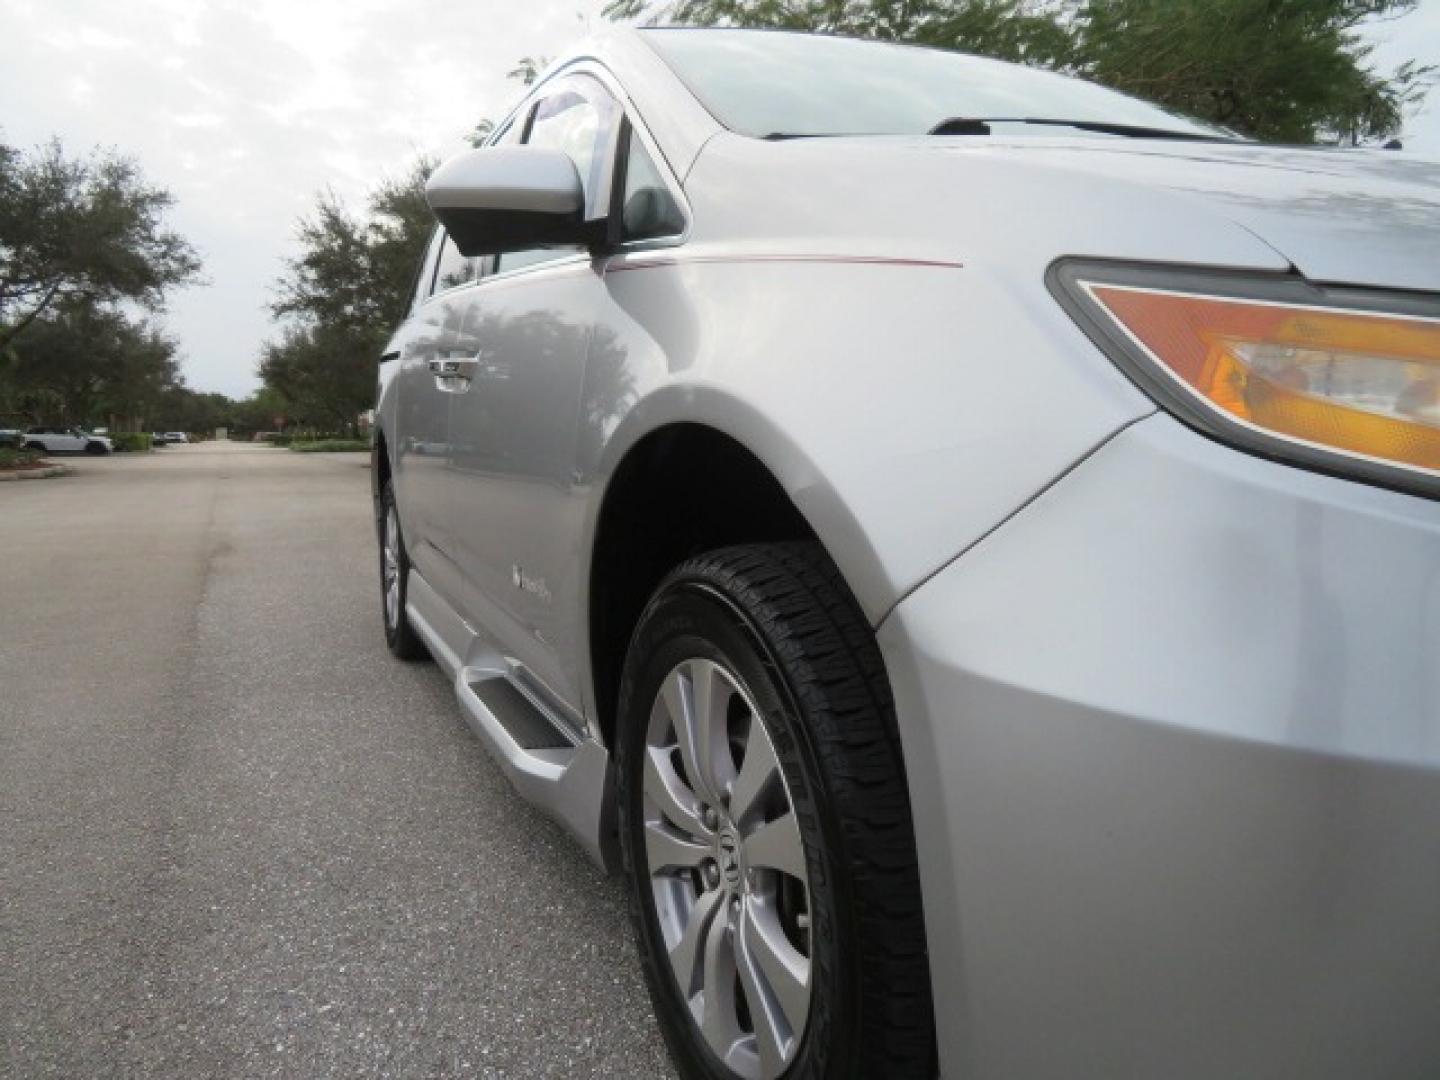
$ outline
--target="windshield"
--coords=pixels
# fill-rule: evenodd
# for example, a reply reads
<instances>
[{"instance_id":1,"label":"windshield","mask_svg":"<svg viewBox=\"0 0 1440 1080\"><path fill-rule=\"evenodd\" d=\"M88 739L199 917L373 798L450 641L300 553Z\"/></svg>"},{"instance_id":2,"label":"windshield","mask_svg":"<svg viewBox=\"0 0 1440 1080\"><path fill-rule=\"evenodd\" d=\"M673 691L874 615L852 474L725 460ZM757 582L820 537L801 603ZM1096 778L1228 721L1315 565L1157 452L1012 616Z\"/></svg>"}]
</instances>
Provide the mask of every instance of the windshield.
<instances>
[{"instance_id":1,"label":"windshield","mask_svg":"<svg viewBox=\"0 0 1440 1080\"><path fill-rule=\"evenodd\" d=\"M1091 83L1040 70L960 53L895 44L783 32L743 30L652 29L644 36L708 110L727 128L754 137L848 135L925 135L949 118L1029 118L1075 120L1108 125L1164 130L1191 137L1232 137L1230 133ZM991 125L1006 135L1100 134L1021 124Z\"/></svg>"}]
</instances>

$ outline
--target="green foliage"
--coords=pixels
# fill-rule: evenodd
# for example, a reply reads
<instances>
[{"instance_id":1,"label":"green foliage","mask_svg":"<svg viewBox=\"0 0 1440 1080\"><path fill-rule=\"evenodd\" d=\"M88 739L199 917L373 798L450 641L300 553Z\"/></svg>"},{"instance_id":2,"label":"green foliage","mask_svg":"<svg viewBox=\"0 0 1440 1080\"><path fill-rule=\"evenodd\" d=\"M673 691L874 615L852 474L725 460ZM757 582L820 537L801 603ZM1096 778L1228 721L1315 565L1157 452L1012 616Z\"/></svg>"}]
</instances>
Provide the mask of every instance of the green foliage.
<instances>
[{"instance_id":1,"label":"green foliage","mask_svg":"<svg viewBox=\"0 0 1440 1080\"><path fill-rule=\"evenodd\" d=\"M43 455L39 452L5 447L0 447L0 469L14 469L34 465L42 459Z\"/></svg>"},{"instance_id":2,"label":"green foliage","mask_svg":"<svg viewBox=\"0 0 1440 1080\"><path fill-rule=\"evenodd\" d=\"M153 411L166 393L174 392L180 385L175 343L150 323L135 320L116 308L102 306L87 297L70 296L54 304L11 344L12 362L0 378L0 398L8 398L11 409L33 423L79 423L92 425L104 418L120 415L139 425L137 419Z\"/></svg>"},{"instance_id":3,"label":"green foliage","mask_svg":"<svg viewBox=\"0 0 1440 1080\"><path fill-rule=\"evenodd\" d=\"M525 56L518 61L516 67L507 73L507 78L519 81L523 86L528 87L534 84L550 62L550 58Z\"/></svg>"},{"instance_id":4,"label":"green foliage","mask_svg":"<svg viewBox=\"0 0 1440 1080\"><path fill-rule=\"evenodd\" d=\"M228 414L226 426L233 435L247 436L253 433L278 430L290 419L291 405L275 389L263 387L253 395L242 401L233 403Z\"/></svg>"},{"instance_id":5,"label":"green foliage","mask_svg":"<svg viewBox=\"0 0 1440 1080\"><path fill-rule=\"evenodd\" d=\"M84 158L70 158L57 140L28 154L0 143L0 412L28 423L77 423L89 426L140 426L169 406L191 405L177 366L175 343L135 311L159 309L168 289L198 280L199 260L187 241L166 227L165 218L174 201L168 192L147 183L133 160L111 152L95 152Z\"/></svg>"},{"instance_id":6,"label":"green foliage","mask_svg":"<svg viewBox=\"0 0 1440 1080\"><path fill-rule=\"evenodd\" d=\"M360 412L374 402L376 360L384 338L360 332L344 323L326 322L287 328L280 341L266 344L259 369L262 380L288 403L292 414L302 422L352 429Z\"/></svg>"},{"instance_id":7,"label":"green foliage","mask_svg":"<svg viewBox=\"0 0 1440 1080\"><path fill-rule=\"evenodd\" d=\"M604 12L609 18L689 25L784 28L932 45L1053 68L1085 77L1261 139L1299 143L1380 139L1396 133L1406 111L1421 103L1438 69L1411 61L1389 74L1375 71L1357 29L1368 20L1399 18L1415 10L1420 0L666 0L611 0Z\"/></svg>"},{"instance_id":8,"label":"green foliage","mask_svg":"<svg viewBox=\"0 0 1440 1080\"><path fill-rule=\"evenodd\" d=\"M58 140L27 154L0 143L0 350L54 305L69 301L104 306L126 301L157 309L167 289L196 280L201 265L193 249L182 237L164 227L164 216L174 202L168 191L147 184L134 161L113 153L97 152L86 158L69 158Z\"/></svg>"},{"instance_id":9,"label":"green foliage","mask_svg":"<svg viewBox=\"0 0 1440 1080\"><path fill-rule=\"evenodd\" d=\"M348 324L372 334L388 332L403 311L415 270L435 222L424 199L424 183L438 162L422 157L402 177L386 181L369 197L366 217L356 218L332 191L320 195L314 216L300 220L298 238L304 254L288 263L286 273L277 284L277 298L271 309L277 318L293 317L302 322Z\"/></svg>"},{"instance_id":10,"label":"green foliage","mask_svg":"<svg viewBox=\"0 0 1440 1080\"><path fill-rule=\"evenodd\" d=\"M353 430L358 414L373 404L376 361L386 338L407 307L417 264L435 224L424 198L424 184L436 162L424 157L403 176L385 183L370 196L364 217L354 216L332 192L320 196L314 215L300 222L301 257L290 261L278 287L272 314L288 322L278 339L263 346L259 372L274 404L285 406L275 414L293 422ZM251 430L264 430L275 425L268 423Z\"/></svg>"},{"instance_id":11,"label":"green foliage","mask_svg":"<svg viewBox=\"0 0 1440 1080\"><path fill-rule=\"evenodd\" d=\"M367 452L372 448L367 440L349 439L325 439L308 441L293 441L289 443L289 450L300 452Z\"/></svg>"},{"instance_id":12,"label":"green foliage","mask_svg":"<svg viewBox=\"0 0 1440 1080\"><path fill-rule=\"evenodd\" d=\"M151 450L153 442L151 434L142 432L121 432L112 433L108 436L112 441L114 449L121 452L147 452Z\"/></svg>"},{"instance_id":13,"label":"green foliage","mask_svg":"<svg viewBox=\"0 0 1440 1080\"><path fill-rule=\"evenodd\" d=\"M211 434L216 427L229 427L236 403L223 394L195 392L181 385L166 390L160 397L146 426L152 430Z\"/></svg>"},{"instance_id":14,"label":"green foliage","mask_svg":"<svg viewBox=\"0 0 1440 1080\"><path fill-rule=\"evenodd\" d=\"M664 24L784 29L918 43L984 54L1009 60L1059 66L1069 57L1070 37L1054 5L1025 0L680 0L657 4L650 0L612 0L603 11L609 19L636 19L649 24Z\"/></svg>"},{"instance_id":15,"label":"green foliage","mask_svg":"<svg viewBox=\"0 0 1440 1080\"><path fill-rule=\"evenodd\" d=\"M1417 0L1088 0L1075 24L1076 53L1084 73L1097 81L1207 119L1263 140L1298 143L1332 139L1350 143L1386 137L1398 131L1405 109L1421 101L1434 68L1409 63L1387 77L1370 69L1372 47L1361 42L1355 30L1365 19L1398 17L1414 10Z\"/></svg>"}]
</instances>

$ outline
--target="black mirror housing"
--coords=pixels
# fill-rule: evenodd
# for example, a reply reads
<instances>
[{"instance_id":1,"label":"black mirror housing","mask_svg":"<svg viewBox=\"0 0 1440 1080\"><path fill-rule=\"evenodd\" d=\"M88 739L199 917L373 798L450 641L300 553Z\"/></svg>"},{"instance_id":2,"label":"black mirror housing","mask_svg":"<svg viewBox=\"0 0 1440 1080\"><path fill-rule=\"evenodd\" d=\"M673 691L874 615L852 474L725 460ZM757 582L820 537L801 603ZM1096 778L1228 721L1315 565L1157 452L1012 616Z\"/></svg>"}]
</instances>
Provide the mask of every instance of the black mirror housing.
<instances>
[{"instance_id":1,"label":"black mirror housing","mask_svg":"<svg viewBox=\"0 0 1440 1080\"><path fill-rule=\"evenodd\" d=\"M468 258L538 248L596 244L604 235L604 221L587 222L584 218L585 196L574 162L562 151L524 145L474 149L449 160L433 173L426 187L427 202L462 254Z\"/></svg>"}]
</instances>

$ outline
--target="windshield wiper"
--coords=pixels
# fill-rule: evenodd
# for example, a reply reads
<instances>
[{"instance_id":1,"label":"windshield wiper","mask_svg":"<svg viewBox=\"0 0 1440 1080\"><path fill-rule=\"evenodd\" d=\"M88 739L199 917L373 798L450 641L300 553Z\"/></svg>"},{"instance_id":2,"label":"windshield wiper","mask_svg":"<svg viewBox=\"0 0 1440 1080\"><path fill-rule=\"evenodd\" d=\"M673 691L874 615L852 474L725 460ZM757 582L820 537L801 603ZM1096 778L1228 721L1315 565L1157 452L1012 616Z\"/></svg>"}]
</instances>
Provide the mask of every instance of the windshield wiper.
<instances>
[{"instance_id":1,"label":"windshield wiper","mask_svg":"<svg viewBox=\"0 0 1440 1080\"><path fill-rule=\"evenodd\" d=\"M1203 133L1093 120L1027 117L952 117L941 121L926 134L934 136L957 135L991 135L991 124L1006 123L1069 128L1097 133L1137 138L1172 139L1225 142L1240 141L1217 133L1213 135Z\"/></svg>"}]
</instances>

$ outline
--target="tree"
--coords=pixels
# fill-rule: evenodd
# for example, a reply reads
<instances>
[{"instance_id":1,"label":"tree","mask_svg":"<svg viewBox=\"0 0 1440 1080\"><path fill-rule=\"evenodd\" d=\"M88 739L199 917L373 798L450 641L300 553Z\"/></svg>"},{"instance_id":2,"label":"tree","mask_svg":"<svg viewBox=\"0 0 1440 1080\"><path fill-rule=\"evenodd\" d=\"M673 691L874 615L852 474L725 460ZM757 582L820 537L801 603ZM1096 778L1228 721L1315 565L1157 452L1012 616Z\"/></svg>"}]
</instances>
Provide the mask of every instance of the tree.
<instances>
[{"instance_id":1,"label":"tree","mask_svg":"<svg viewBox=\"0 0 1440 1080\"><path fill-rule=\"evenodd\" d=\"M332 191L320 195L314 216L301 220L298 237L303 254L287 263L286 273L277 284L277 298L271 309L276 318L292 317L304 322L344 324L369 333L386 333L400 315L434 221L424 197L424 184L437 162L429 157L418 160L402 177L385 181L368 199L368 218L356 218Z\"/></svg>"},{"instance_id":2,"label":"tree","mask_svg":"<svg viewBox=\"0 0 1440 1080\"><path fill-rule=\"evenodd\" d=\"M167 289L197 280L200 264L197 255L182 237L164 227L164 215L174 202L170 193L146 183L132 159L102 151L85 158L68 158L58 140L28 155L0 143L0 349L4 348L53 305L68 300L83 299L99 306L127 300L155 310Z\"/></svg>"},{"instance_id":3,"label":"tree","mask_svg":"<svg viewBox=\"0 0 1440 1080\"><path fill-rule=\"evenodd\" d=\"M299 235L303 254L287 263L271 312L286 324L280 341L264 345L260 367L261 380L290 404L290 412L311 422L349 428L373 400L375 363L386 338L402 314L410 296L415 271L435 223L424 197L424 184L436 162L422 157L403 176L385 182L368 197L365 216L356 217L332 191L320 195L314 215L301 221Z\"/></svg>"},{"instance_id":4,"label":"tree","mask_svg":"<svg viewBox=\"0 0 1440 1080\"><path fill-rule=\"evenodd\" d=\"M286 403L290 420L331 431L354 429L358 414L374 402L376 354L357 348L357 338L341 324L322 323L311 326L287 328L279 343L266 343L259 371L265 385Z\"/></svg>"},{"instance_id":5,"label":"tree","mask_svg":"<svg viewBox=\"0 0 1440 1080\"><path fill-rule=\"evenodd\" d=\"M40 408L55 422L93 424L103 419L124 418L115 422L122 427L138 426L138 419L154 407L164 394L181 386L175 343L154 327L83 296L68 296L32 321L28 331L13 344L14 361L5 374L4 389L19 411L31 416Z\"/></svg>"},{"instance_id":6,"label":"tree","mask_svg":"<svg viewBox=\"0 0 1440 1080\"><path fill-rule=\"evenodd\" d=\"M1420 104L1438 68L1411 62L1386 75L1370 67L1371 51L1356 31L1368 20L1400 18L1415 10L1420 0L672 0L657 5L650 0L612 0L604 11L609 18L661 23L798 29L938 46L1058 69L1094 80L1261 139L1300 143L1381 139L1397 132L1406 110Z\"/></svg>"},{"instance_id":7,"label":"tree","mask_svg":"<svg viewBox=\"0 0 1440 1080\"><path fill-rule=\"evenodd\" d=\"M612 0L603 11L609 19L637 19L650 25L665 24L785 29L908 42L962 50L1017 61L1059 66L1067 59L1070 35L1056 16L1056 5L1024 0L678 0L657 5L650 0Z\"/></svg>"},{"instance_id":8,"label":"tree","mask_svg":"<svg viewBox=\"0 0 1440 1080\"><path fill-rule=\"evenodd\" d=\"M235 403L230 412L230 425L235 432L247 434L280 429L293 418L293 406L273 387L262 387L249 398Z\"/></svg>"},{"instance_id":9,"label":"tree","mask_svg":"<svg viewBox=\"0 0 1440 1080\"><path fill-rule=\"evenodd\" d=\"M1418 0L1088 0L1075 25L1076 51L1083 73L1100 82L1265 140L1297 143L1383 139L1397 132L1406 109L1422 100L1434 67L1408 63L1387 76L1373 71L1368 62L1373 47L1363 43L1355 30L1368 19L1401 17L1414 9Z\"/></svg>"}]
</instances>

